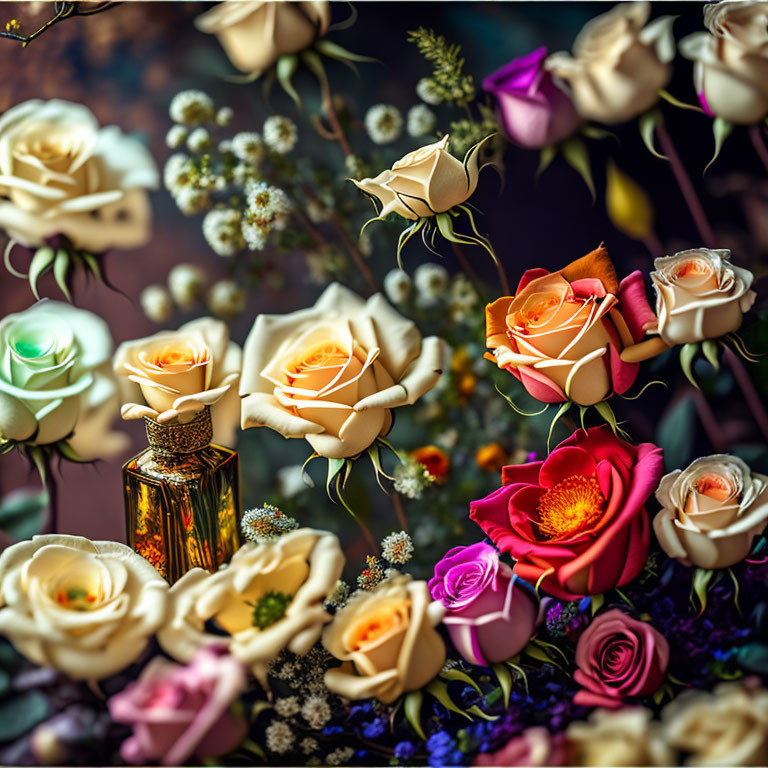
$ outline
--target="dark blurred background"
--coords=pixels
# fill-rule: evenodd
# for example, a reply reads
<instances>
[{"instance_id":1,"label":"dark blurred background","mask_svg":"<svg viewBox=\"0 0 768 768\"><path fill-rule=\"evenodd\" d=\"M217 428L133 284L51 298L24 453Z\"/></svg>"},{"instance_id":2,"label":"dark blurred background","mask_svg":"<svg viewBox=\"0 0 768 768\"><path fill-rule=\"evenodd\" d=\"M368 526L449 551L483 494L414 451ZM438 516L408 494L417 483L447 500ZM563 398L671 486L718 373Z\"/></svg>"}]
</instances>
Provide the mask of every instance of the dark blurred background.
<instances>
[{"instance_id":1,"label":"dark blurred background","mask_svg":"<svg viewBox=\"0 0 768 768\"><path fill-rule=\"evenodd\" d=\"M62 98L87 104L102 124L116 124L146 140L160 168L171 153L163 141L170 124L167 108L172 95L185 88L200 88L235 110L235 127L259 126L274 111L294 117L300 130L299 154L311 148L339 174L343 166L339 148L315 135L306 115L317 109L317 86L307 77L298 75L296 83L306 100L303 116L277 88L268 107L258 84L232 84L221 77L232 71L215 38L199 33L191 23L206 3L124 2L109 12L63 22L23 49L11 40L0 40L0 111L30 98ZM653 257L701 244L668 164L648 154L634 122L614 129L617 138L589 142L597 193L595 204L579 176L559 159L535 182L538 153L508 147L505 157L506 179L502 192L494 173L483 174L475 203L485 212L481 225L495 245L513 285L525 269L540 266L556 269L605 241L622 276L634 269L651 270ZM360 117L375 103L392 103L404 112L418 101L413 88L429 69L413 45L406 43L406 32L422 24L461 44L475 82L511 59L545 43L551 51L569 49L578 30L590 18L610 7L604 3L368 2L357 4L358 19L350 29L333 32L333 39L350 50L380 59L381 64L363 64L359 79L339 62L327 65L332 84ZM719 247L733 248L735 262L756 272L759 307L764 301L765 256L768 251L768 181L743 128L735 130L706 177L702 172L714 149L710 121L706 116L662 105L667 125L716 231ZM139 309L138 296L145 285L164 282L171 266L182 261L201 265L212 280L227 275L227 264L209 249L200 231L200 220L183 217L166 191L152 193L155 221L152 242L137 251L111 253L107 262L108 276L122 294L97 284L76 283L75 301L107 319L116 343L160 330ZM655 388L638 401L617 403L618 416L630 421L637 440L664 439L670 467L713 450L700 418L701 402L669 358L655 363L650 373L677 382L667 390ZM97 538L122 538L124 525L119 460L83 466L65 465L60 480L62 531ZM655 253L615 230L604 207L605 164L609 154L649 193L656 210L656 231L662 252ZM706 398L727 448L751 458L754 469L765 468L765 439L726 368L718 377L701 368ZM308 282L300 253L288 257L290 280L281 290L271 287L250 293L247 310L232 323L232 337L242 344L257 313L298 309L314 300L321 288ZM245 508L263 501L264 472L258 456L265 450L294 462L306 454L306 446L289 446L276 434L260 430L242 437ZM680 14L674 28L676 39L702 28L701 3L654 3L654 14ZM16 487L38 484L37 476L16 454L0 458L0 495ZM0 305L3 315L24 309L33 302L28 286L4 271L0 272ZM684 102L695 102L691 62L678 57L669 91ZM45 3L2 3L0 22L50 12ZM377 240L371 265L379 281L395 263L391 245ZM744 335L752 351L766 349L764 323L757 323L761 311L754 313ZM485 254L467 252L479 274L493 283L494 268ZM405 252L407 270L432 257L416 244ZM135 422L123 426L132 436L132 454L145 446L142 426ZM748 366L765 399L765 364ZM349 135L353 146L369 142L361 125ZM334 3L334 22L350 15L348 3ZM41 283L43 295L60 298L49 275ZM406 136L399 143L405 153L421 143ZM447 254L446 267L457 269Z\"/></svg>"}]
</instances>

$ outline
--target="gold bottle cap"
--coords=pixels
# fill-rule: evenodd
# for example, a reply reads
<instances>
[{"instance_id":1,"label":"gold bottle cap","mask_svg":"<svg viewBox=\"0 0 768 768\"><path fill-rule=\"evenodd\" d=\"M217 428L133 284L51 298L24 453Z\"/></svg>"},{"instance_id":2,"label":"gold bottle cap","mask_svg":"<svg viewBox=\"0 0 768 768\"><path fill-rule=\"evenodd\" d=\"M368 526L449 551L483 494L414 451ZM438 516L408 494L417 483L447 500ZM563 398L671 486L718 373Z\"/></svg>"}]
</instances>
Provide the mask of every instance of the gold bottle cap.
<instances>
[{"instance_id":1,"label":"gold bottle cap","mask_svg":"<svg viewBox=\"0 0 768 768\"><path fill-rule=\"evenodd\" d=\"M168 454L187 454L200 450L208 445L212 438L212 424L209 407L204 407L191 421L181 424L175 423L161 424L149 417L145 417L145 424L147 439L150 447L155 451Z\"/></svg>"}]
</instances>

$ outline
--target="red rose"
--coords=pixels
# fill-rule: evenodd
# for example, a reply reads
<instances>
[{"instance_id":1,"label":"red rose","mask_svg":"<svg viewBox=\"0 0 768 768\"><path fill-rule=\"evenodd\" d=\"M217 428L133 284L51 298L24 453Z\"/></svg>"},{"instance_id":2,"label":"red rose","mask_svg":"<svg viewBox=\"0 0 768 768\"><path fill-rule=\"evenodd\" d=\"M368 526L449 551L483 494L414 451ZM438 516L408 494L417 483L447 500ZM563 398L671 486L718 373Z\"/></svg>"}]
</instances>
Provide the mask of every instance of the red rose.
<instances>
[{"instance_id":1,"label":"red rose","mask_svg":"<svg viewBox=\"0 0 768 768\"><path fill-rule=\"evenodd\" d=\"M631 581L641 570L647 557L651 527L643 505L656 488L663 473L662 449L648 442L635 446L617 438L606 425L586 430L579 430L555 448L544 461L504 467L502 472L503 486L485 498L471 503L470 515L499 548L517 560L514 570L519 576L561 599L572 600L591 594L598 594Z\"/></svg>"},{"instance_id":2,"label":"red rose","mask_svg":"<svg viewBox=\"0 0 768 768\"><path fill-rule=\"evenodd\" d=\"M624 697L650 695L660 687L666 674L669 660L669 646L666 638L648 623L631 618L619 610L614 609L598 616L587 628L579 639L576 650L576 663L578 667L574 674L574 680L585 688L575 695L573 703L587 706L620 707Z\"/></svg>"}]
</instances>

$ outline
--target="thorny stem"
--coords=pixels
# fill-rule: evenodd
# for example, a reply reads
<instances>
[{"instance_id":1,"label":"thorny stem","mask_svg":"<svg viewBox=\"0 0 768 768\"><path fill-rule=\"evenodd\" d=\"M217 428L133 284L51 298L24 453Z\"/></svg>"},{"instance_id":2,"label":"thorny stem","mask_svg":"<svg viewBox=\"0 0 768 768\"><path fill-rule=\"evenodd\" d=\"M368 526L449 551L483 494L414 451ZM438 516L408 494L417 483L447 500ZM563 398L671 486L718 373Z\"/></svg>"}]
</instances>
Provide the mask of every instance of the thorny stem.
<instances>
[{"instance_id":1,"label":"thorny stem","mask_svg":"<svg viewBox=\"0 0 768 768\"><path fill-rule=\"evenodd\" d=\"M763 139L761 128L758 124L752 126L749 130L750 137L757 154L766 170L768 172L768 150Z\"/></svg>"},{"instance_id":2,"label":"thorny stem","mask_svg":"<svg viewBox=\"0 0 768 768\"><path fill-rule=\"evenodd\" d=\"M655 129L661 145L663 153L667 156L679 187L705 247L712 248L715 244L714 233L701 204L694 187L681 161L671 137L663 123L660 121L656 123Z\"/></svg>"}]
</instances>

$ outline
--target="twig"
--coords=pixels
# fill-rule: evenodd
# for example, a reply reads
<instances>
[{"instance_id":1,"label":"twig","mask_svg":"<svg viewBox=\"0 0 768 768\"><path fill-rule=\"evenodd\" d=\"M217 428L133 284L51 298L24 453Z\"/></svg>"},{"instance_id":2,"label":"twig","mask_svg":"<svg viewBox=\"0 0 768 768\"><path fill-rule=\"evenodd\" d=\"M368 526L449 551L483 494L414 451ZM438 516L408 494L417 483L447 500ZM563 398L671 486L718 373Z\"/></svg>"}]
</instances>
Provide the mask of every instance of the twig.
<instances>
[{"instance_id":1,"label":"twig","mask_svg":"<svg viewBox=\"0 0 768 768\"><path fill-rule=\"evenodd\" d=\"M389 494L392 501L395 512L401 529L407 533L409 530L409 526L406 514L400 496L396 491L393 491Z\"/></svg>"},{"instance_id":2,"label":"twig","mask_svg":"<svg viewBox=\"0 0 768 768\"><path fill-rule=\"evenodd\" d=\"M88 16L108 10L119 4L118 2L104 2L95 4L87 3L85 4L91 7L86 10L80 10L81 2L54 2L53 4L55 15L41 27L30 35L23 35L9 31L4 31L0 32L0 37L21 42L22 47L26 47L30 42L38 37L58 23L68 18L79 16Z\"/></svg>"},{"instance_id":3,"label":"twig","mask_svg":"<svg viewBox=\"0 0 768 768\"><path fill-rule=\"evenodd\" d=\"M456 259L459 263L462 269L469 278L480 294L481 292L481 284L478 276L466 257L460 245L455 242L451 242L451 246Z\"/></svg>"},{"instance_id":4,"label":"twig","mask_svg":"<svg viewBox=\"0 0 768 768\"><path fill-rule=\"evenodd\" d=\"M372 292L376 294L379 290L373 275L358 247L347 233L338 215L335 211L329 211L329 218L330 221L338 233L345 246L349 252L353 260L363 276Z\"/></svg>"}]
</instances>

